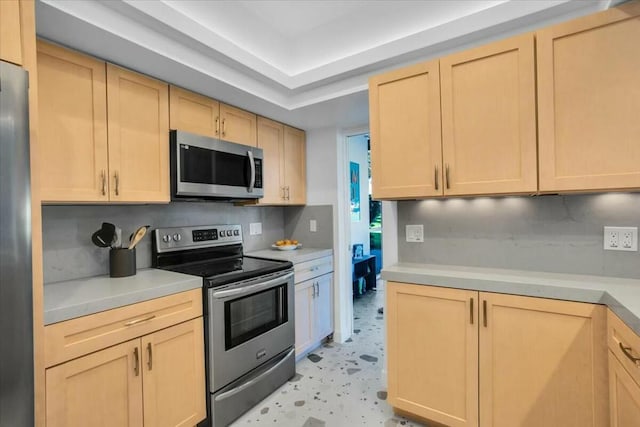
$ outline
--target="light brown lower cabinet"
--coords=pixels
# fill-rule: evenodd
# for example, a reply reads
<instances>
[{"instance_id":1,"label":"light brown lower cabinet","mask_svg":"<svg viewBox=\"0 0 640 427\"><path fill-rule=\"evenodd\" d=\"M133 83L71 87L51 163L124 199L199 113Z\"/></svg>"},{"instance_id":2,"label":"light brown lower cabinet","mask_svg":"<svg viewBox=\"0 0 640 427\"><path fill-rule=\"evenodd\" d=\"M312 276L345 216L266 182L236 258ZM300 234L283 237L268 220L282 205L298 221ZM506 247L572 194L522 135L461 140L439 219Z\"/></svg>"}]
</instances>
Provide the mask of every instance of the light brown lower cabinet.
<instances>
[{"instance_id":1,"label":"light brown lower cabinet","mask_svg":"<svg viewBox=\"0 0 640 427\"><path fill-rule=\"evenodd\" d=\"M598 305L389 282L387 289L388 401L396 410L450 426L493 426L497 427L530 426L597 427L609 425L606 353L606 307Z\"/></svg>"},{"instance_id":2,"label":"light brown lower cabinet","mask_svg":"<svg viewBox=\"0 0 640 427\"><path fill-rule=\"evenodd\" d=\"M611 427L633 427L640 426L640 337L628 327L609 309L608 316L609 375L609 384Z\"/></svg>"},{"instance_id":3,"label":"light brown lower cabinet","mask_svg":"<svg viewBox=\"0 0 640 427\"><path fill-rule=\"evenodd\" d=\"M46 370L46 427L106 426L139 427L192 427L206 417L204 355L204 337L202 316L74 359L52 367Z\"/></svg>"}]
</instances>

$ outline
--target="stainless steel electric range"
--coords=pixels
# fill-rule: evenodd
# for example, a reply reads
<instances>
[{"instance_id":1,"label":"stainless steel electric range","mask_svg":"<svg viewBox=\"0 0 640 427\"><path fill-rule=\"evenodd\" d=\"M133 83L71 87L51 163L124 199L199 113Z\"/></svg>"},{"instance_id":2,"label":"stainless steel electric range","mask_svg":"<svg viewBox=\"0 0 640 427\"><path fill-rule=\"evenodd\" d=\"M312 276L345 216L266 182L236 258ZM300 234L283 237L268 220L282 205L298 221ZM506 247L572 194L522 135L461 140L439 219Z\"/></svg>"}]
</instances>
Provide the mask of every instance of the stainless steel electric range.
<instances>
[{"instance_id":1,"label":"stainless steel electric range","mask_svg":"<svg viewBox=\"0 0 640 427\"><path fill-rule=\"evenodd\" d=\"M165 228L153 230L153 267L199 276L203 278L207 372L208 418L214 427L226 426L289 379L295 374L294 343L295 338L294 317L294 275L291 263L243 256L241 225L212 225L208 226Z\"/></svg>"}]
</instances>

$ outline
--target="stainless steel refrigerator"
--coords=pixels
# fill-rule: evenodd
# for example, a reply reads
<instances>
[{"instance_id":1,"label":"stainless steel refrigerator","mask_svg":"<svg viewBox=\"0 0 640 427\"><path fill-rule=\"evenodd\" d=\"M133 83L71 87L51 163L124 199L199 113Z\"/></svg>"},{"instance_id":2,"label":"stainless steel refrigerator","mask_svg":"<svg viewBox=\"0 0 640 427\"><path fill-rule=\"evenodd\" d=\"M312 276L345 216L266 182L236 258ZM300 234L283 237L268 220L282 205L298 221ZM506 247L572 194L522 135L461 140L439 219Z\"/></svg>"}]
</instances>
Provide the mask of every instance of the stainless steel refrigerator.
<instances>
[{"instance_id":1,"label":"stainless steel refrigerator","mask_svg":"<svg viewBox=\"0 0 640 427\"><path fill-rule=\"evenodd\" d=\"M28 73L19 67L0 61L0 427L29 427L34 425L33 344L32 263L31 250L31 209L28 98Z\"/></svg>"}]
</instances>

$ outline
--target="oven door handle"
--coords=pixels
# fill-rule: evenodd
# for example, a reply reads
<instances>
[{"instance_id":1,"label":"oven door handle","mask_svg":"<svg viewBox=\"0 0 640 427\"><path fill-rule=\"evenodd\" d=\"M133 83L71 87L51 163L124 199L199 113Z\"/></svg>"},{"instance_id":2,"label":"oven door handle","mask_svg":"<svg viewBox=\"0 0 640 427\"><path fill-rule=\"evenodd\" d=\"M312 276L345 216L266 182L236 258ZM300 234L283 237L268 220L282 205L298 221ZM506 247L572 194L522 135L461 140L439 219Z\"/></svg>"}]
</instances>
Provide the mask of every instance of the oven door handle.
<instances>
[{"instance_id":1,"label":"oven door handle","mask_svg":"<svg viewBox=\"0 0 640 427\"><path fill-rule=\"evenodd\" d=\"M256 284L244 287L240 287L235 289L230 289L226 290L216 291L212 293L212 297L218 299L222 299L242 295L249 294L265 289L272 287L277 284L287 281L294 276L294 271L287 274L270 280L266 282Z\"/></svg>"},{"instance_id":2,"label":"oven door handle","mask_svg":"<svg viewBox=\"0 0 640 427\"><path fill-rule=\"evenodd\" d=\"M213 399L218 402L237 394L248 388L252 386L258 382L278 368L289 359L294 352L295 352L295 348L292 348L281 360L265 371L261 373L257 376L239 386L234 388L219 395Z\"/></svg>"}]
</instances>

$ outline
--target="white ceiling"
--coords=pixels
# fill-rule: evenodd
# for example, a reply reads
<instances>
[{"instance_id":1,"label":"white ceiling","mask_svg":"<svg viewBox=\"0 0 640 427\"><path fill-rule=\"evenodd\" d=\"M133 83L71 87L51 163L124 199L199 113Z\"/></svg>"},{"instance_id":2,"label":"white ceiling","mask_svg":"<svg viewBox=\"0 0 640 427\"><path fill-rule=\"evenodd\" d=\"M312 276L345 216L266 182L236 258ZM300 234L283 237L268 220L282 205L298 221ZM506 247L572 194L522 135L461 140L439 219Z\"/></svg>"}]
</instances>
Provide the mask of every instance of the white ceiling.
<instances>
[{"instance_id":1,"label":"white ceiling","mask_svg":"<svg viewBox=\"0 0 640 427\"><path fill-rule=\"evenodd\" d=\"M333 126L341 128L359 126L368 123L367 78L373 74L553 23L607 8L622 0L459 0L363 1L355 0L299 1L109 0L36 0L37 33L44 37L266 116L307 129Z\"/></svg>"}]
</instances>

